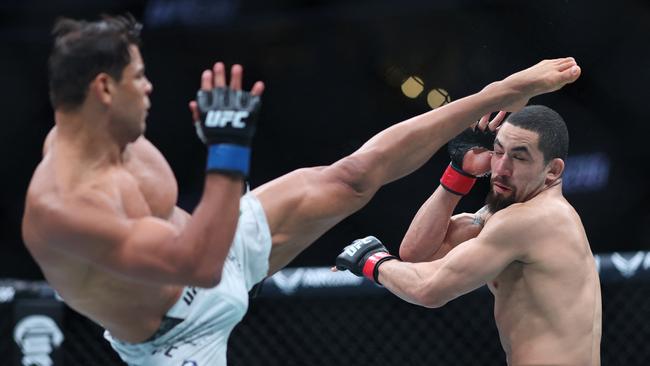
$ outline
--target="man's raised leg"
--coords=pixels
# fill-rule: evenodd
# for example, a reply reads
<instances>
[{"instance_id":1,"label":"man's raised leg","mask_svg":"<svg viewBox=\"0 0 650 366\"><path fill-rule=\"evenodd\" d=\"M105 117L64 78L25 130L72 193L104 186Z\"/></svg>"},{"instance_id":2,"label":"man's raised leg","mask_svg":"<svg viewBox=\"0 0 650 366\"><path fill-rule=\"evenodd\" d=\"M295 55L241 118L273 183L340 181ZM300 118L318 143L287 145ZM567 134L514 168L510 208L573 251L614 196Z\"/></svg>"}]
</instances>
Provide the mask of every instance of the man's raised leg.
<instances>
[{"instance_id":1,"label":"man's raised leg","mask_svg":"<svg viewBox=\"0 0 650 366\"><path fill-rule=\"evenodd\" d=\"M494 111L503 110L512 112L523 108L533 96L557 90L566 84L574 81L580 76L580 69L572 57L543 61L534 66L514 74L501 81L492 83L479 92L392 126L373 137L354 153L329 166L299 169L263 185L253 191L260 201L266 213L272 236L273 244L270 260L270 275L285 266L300 252L338 222L364 206L381 186L407 175L424 164L438 149L472 123Z\"/></svg>"}]
</instances>

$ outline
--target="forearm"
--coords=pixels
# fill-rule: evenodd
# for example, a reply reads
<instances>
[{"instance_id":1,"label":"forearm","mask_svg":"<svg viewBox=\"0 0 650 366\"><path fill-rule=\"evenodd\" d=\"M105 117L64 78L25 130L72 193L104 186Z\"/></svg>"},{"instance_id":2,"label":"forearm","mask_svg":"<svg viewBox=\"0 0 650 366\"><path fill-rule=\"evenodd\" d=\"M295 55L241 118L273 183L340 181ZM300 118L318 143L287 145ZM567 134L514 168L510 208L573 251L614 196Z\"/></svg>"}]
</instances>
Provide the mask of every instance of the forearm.
<instances>
[{"instance_id":1,"label":"forearm","mask_svg":"<svg viewBox=\"0 0 650 366\"><path fill-rule=\"evenodd\" d=\"M192 279L201 283L207 287L205 282L215 284L219 281L222 268L234 237L237 226L239 214L239 203L243 186L243 179L228 175L211 173L206 175L205 184L203 195L187 224L177 238L176 245L186 248L182 267L186 267L186 273L191 274Z\"/></svg>"},{"instance_id":2,"label":"forearm","mask_svg":"<svg viewBox=\"0 0 650 366\"><path fill-rule=\"evenodd\" d=\"M455 208L462 196L456 195L449 192L440 186L438 187L425 203L421 206L411 224L400 246L400 256L403 260L411 262L418 262L429 261L433 259L434 255L440 248L447 233L451 217Z\"/></svg>"},{"instance_id":3,"label":"forearm","mask_svg":"<svg viewBox=\"0 0 650 366\"><path fill-rule=\"evenodd\" d=\"M434 308L442 306L451 299L447 299L444 294L437 290L438 286L438 266L434 265L435 262L421 263L416 263L402 262L397 260L385 261L379 268L379 281L384 287L397 296L406 301L417 305Z\"/></svg>"}]
</instances>

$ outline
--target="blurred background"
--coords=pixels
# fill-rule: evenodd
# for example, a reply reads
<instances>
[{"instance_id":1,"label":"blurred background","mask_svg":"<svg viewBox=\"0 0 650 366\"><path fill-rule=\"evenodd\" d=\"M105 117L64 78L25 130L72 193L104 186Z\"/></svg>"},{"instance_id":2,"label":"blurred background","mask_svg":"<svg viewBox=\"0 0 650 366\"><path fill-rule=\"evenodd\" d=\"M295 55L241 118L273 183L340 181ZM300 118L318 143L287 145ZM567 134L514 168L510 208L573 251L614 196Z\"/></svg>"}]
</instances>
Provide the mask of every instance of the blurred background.
<instances>
[{"instance_id":1,"label":"blurred background","mask_svg":"<svg viewBox=\"0 0 650 366\"><path fill-rule=\"evenodd\" d=\"M43 139L53 124L53 113L48 100L46 63L51 44L50 30L57 16L96 19L100 13L132 13L143 22L143 50L148 76L154 86L146 135L162 151L176 174L180 190L179 205L191 212L202 190L205 150L195 135L186 106L197 90L201 71L217 60L245 65L245 87L260 79L267 83L262 114L254 144L250 183L253 188L299 167L329 164L352 152L376 132L405 119L480 90L483 86L546 58L574 56L584 70L579 81L554 94L534 98L531 103L549 105L565 118L572 138L564 187L566 196L581 215L594 252L646 250L650 247L650 216L645 208L650 204L646 176L650 128L646 120L650 79L650 4L646 1L599 1L356 0L338 1L310 0L122 0L72 1L3 0L0 4L0 72L2 82L0 148L3 163L0 196L0 278L41 279L41 273L23 246L19 230L25 194L31 175L39 161ZM395 252L415 212L435 188L449 158L444 149L417 172L382 189L370 204L326 234L294 261L293 266L330 266L341 247L358 237L374 234ZM483 181L459 205L458 211L474 211L481 207L488 187Z\"/></svg>"},{"instance_id":2,"label":"blurred background","mask_svg":"<svg viewBox=\"0 0 650 366\"><path fill-rule=\"evenodd\" d=\"M0 9L0 155L3 159L0 192L0 364L24 365L29 345L53 352L54 365L122 365L102 337L102 328L62 305L51 288L41 282L42 274L22 244L20 229L25 194L32 172L40 160L43 140L53 125L53 112L47 98L47 59L51 45L50 29L58 16L95 19L102 13L115 14L130 12L144 24L142 52L154 88L146 135L161 150L175 172L179 186L179 205L190 212L201 196L206 150L196 137L186 105L197 91L201 71L218 60L245 65L245 88L258 79L266 82L261 119L254 143L250 183L253 188L300 167L330 164L355 150L376 133L396 123L480 90L483 86L544 59L574 56L582 67L582 78L558 92L534 98L531 103L548 105L566 118L572 142L564 180L565 195L581 216L600 270L603 300L602 365L647 365L650 354L647 342L650 337L650 255L650 247L650 196L646 176L650 127L646 120L650 79L650 5L647 1L557 0L537 1L417 0L51 0L1 0ZM326 268L349 241L368 235L378 236L394 253L417 210L436 187L449 158L443 149L418 171L383 188L369 205L328 232L284 270L266 281L259 296L251 300L249 312L230 338L228 355L231 365L477 365L501 365L505 362L494 324L492 298L484 287L433 311L408 304L369 282L353 277L334 277ZM59 324L50 335L41 330L21 336L20 325L34 314L45 314ZM488 187L484 180L462 201L457 210L473 212L482 206Z\"/></svg>"}]
</instances>

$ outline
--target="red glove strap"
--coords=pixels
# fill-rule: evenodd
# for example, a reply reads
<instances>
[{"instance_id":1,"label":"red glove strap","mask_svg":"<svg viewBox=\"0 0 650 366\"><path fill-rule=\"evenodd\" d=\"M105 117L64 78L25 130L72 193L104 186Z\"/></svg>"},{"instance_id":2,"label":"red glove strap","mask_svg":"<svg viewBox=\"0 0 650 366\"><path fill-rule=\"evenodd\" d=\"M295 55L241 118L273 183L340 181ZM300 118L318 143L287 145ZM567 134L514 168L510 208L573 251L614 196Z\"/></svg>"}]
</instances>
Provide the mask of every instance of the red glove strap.
<instances>
[{"instance_id":1,"label":"red glove strap","mask_svg":"<svg viewBox=\"0 0 650 366\"><path fill-rule=\"evenodd\" d=\"M446 189L452 193L460 195L466 195L471 189L476 181L476 177L470 176L465 174L461 172L456 169L450 164L445 171L440 180L440 184Z\"/></svg>"},{"instance_id":2,"label":"red glove strap","mask_svg":"<svg viewBox=\"0 0 650 366\"><path fill-rule=\"evenodd\" d=\"M386 252L378 252L371 255L366 261L363 267L362 273L363 271L364 276L368 278L374 282L375 281L374 274L374 270L376 265L379 260L385 257L393 257L392 255Z\"/></svg>"}]
</instances>

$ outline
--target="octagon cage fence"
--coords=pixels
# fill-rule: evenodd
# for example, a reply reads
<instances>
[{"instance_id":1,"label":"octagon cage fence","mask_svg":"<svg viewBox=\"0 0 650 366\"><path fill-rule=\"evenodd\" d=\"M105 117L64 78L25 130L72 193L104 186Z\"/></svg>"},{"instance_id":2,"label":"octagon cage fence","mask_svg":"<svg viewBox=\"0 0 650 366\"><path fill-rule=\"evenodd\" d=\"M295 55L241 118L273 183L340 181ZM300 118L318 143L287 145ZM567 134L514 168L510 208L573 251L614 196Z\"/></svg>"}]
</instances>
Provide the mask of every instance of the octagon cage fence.
<instances>
[{"instance_id":1,"label":"octagon cage fence","mask_svg":"<svg viewBox=\"0 0 650 366\"><path fill-rule=\"evenodd\" d=\"M333 273L328 268L314 267L286 268L265 280L251 300L249 310L242 323L235 328L229 342L228 365L478 365L504 365L505 361L493 317L493 298L485 286L438 309L428 309L404 302L381 287L346 272ZM124 365L102 337L103 329L67 307L46 283L0 279L0 366L28 365L77 366ZM603 307L603 330L601 353L603 365L650 365L650 256L650 252L600 254L595 256L601 279Z\"/></svg>"}]
</instances>

